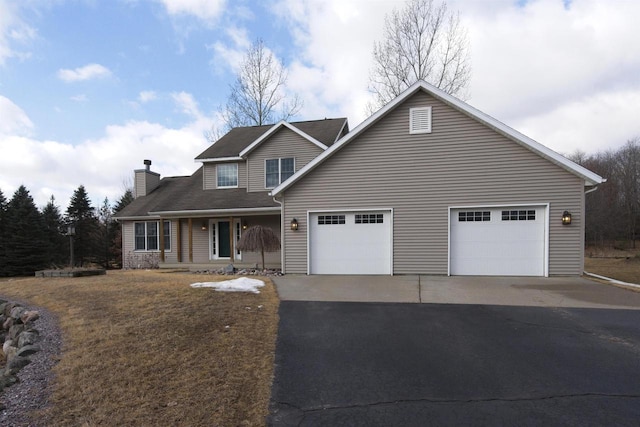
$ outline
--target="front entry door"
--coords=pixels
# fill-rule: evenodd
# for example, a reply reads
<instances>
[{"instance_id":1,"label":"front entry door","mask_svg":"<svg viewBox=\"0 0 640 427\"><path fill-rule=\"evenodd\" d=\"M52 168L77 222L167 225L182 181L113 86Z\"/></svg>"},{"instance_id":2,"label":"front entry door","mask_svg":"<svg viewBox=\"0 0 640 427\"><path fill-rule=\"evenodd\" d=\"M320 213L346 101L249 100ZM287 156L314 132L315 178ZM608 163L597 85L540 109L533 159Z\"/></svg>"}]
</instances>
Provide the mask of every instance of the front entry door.
<instances>
[{"instance_id":1,"label":"front entry door","mask_svg":"<svg viewBox=\"0 0 640 427\"><path fill-rule=\"evenodd\" d=\"M218 257L223 258L230 258L230 222L228 221L218 221L218 249L219 247Z\"/></svg>"}]
</instances>

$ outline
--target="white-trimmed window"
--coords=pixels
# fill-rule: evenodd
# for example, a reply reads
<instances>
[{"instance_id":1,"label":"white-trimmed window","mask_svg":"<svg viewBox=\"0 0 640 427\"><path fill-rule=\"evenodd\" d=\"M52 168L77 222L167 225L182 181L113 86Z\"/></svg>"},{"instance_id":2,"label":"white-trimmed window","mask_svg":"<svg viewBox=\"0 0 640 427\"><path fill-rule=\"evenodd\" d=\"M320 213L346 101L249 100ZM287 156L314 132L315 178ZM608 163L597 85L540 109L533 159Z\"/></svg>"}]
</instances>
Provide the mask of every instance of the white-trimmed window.
<instances>
[{"instance_id":1,"label":"white-trimmed window","mask_svg":"<svg viewBox=\"0 0 640 427\"><path fill-rule=\"evenodd\" d=\"M269 159L265 160L265 188L274 188L279 185L295 173L295 163L294 158L280 158L278 159Z\"/></svg>"},{"instance_id":2,"label":"white-trimmed window","mask_svg":"<svg viewBox=\"0 0 640 427\"><path fill-rule=\"evenodd\" d=\"M159 251L160 248L159 221L146 221L144 222L135 222L134 227L135 245L134 247L136 251ZM163 221L164 248L166 252L171 250L171 221Z\"/></svg>"},{"instance_id":3,"label":"white-trimmed window","mask_svg":"<svg viewBox=\"0 0 640 427\"><path fill-rule=\"evenodd\" d=\"M422 107L410 108L410 134L431 133L432 129L432 106Z\"/></svg>"},{"instance_id":4,"label":"white-trimmed window","mask_svg":"<svg viewBox=\"0 0 640 427\"><path fill-rule=\"evenodd\" d=\"M238 187L238 163L229 163L227 164L217 164L217 188L233 188Z\"/></svg>"}]
</instances>

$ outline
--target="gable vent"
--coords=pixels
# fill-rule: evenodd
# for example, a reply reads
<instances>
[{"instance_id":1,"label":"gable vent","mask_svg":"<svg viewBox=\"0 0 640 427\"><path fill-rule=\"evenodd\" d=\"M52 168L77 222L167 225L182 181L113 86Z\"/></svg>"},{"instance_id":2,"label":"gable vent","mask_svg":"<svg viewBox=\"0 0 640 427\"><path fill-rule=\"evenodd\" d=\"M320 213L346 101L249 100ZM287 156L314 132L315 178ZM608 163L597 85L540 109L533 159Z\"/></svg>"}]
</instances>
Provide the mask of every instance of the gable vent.
<instances>
[{"instance_id":1,"label":"gable vent","mask_svg":"<svg viewBox=\"0 0 640 427\"><path fill-rule=\"evenodd\" d=\"M413 108L410 109L410 134L431 133L432 119L432 109L429 105L429 107L425 107Z\"/></svg>"}]
</instances>

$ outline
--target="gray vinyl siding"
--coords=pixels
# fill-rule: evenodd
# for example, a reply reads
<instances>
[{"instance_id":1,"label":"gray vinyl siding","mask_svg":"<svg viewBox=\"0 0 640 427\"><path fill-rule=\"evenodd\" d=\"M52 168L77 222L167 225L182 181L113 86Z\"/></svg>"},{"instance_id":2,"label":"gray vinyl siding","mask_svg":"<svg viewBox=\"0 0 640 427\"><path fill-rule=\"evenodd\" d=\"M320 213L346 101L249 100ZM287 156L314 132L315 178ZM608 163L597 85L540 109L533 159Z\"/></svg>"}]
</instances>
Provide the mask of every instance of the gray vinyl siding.
<instances>
[{"instance_id":1,"label":"gray vinyl siding","mask_svg":"<svg viewBox=\"0 0 640 427\"><path fill-rule=\"evenodd\" d=\"M307 273L307 212L311 210L334 209L393 208L393 274L425 274L444 275L448 273L448 208L452 206L469 206L549 203L550 215L549 252L549 275L580 275L583 269L584 203L584 183L581 179L466 115L420 91L400 105L283 193L284 224L289 224L294 216L299 222L299 230L294 232L285 227L285 273ZM409 135L409 107L432 106L433 133ZM560 225L563 210L571 211L573 218L572 226Z\"/></svg>"},{"instance_id":2,"label":"gray vinyl siding","mask_svg":"<svg viewBox=\"0 0 640 427\"><path fill-rule=\"evenodd\" d=\"M247 165L249 173L248 182L248 191L268 191L265 187L265 160L269 159L286 158L294 157L295 161L295 170L298 170L322 153L322 149L287 128L282 128L261 144L254 150L250 152L247 161Z\"/></svg>"},{"instance_id":3,"label":"gray vinyl siding","mask_svg":"<svg viewBox=\"0 0 640 427\"><path fill-rule=\"evenodd\" d=\"M210 189L217 189L217 165L222 163L204 163L203 168L203 189L207 190ZM238 188L246 188L247 184L247 178L246 163L241 161L236 161L227 163L238 163Z\"/></svg>"},{"instance_id":4,"label":"gray vinyl siding","mask_svg":"<svg viewBox=\"0 0 640 427\"><path fill-rule=\"evenodd\" d=\"M210 233L209 222L210 218L194 218L192 224L193 248L193 264L220 263L228 263L228 260L210 260ZM274 215L268 216L265 215L261 216L256 216L242 217L240 221L246 221L248 226L257 225L257 224L273 228L277 235L280 235L280 217ZM188 266L189 262L189 256L188 219L182 219L182 263ZM253 266L257 263L261 263L261 256L259 253L243 252L241 260L234 262L237 264ZM280 267L281 262L280 251L270 253L265 253L265 261L268 267ZM202 224L207 224L207 230L202 230ZM177 253L175 260L166 262L177 262ZM229 218L219 218L226 220Z\"/></svg>"},{"instance_id":5,"label":"gray vinyl siding","mask_svg":"<svg viewBox=\"0 0 640 427\"><path fill-rule=\"evenodd\" d=\"M126 268L134 268L134 266L127 265L126 259L128 255L133 254L157 253L159 257L160 251L135 251L135 244L134 225L136 222L157 221L160 220L142 220L138 221L126 221L122 223L122 252L124 260L123 265ZM177 220L170 220L166 219L162 221L170 221L171 223L170 235L171 241L171 250L165 251L165 262L177 262L177 250L176 246L177 238Z\"/></svg>"}]
</instances>

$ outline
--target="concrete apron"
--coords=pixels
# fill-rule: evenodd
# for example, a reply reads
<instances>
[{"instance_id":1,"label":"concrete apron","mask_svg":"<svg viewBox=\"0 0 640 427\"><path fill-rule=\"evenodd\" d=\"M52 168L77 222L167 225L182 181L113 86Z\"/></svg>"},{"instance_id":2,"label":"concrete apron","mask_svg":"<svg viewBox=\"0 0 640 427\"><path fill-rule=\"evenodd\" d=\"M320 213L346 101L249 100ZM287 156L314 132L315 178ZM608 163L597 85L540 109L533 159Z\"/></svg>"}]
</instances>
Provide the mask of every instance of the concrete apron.
<instances>
[{"instance_id":1,"label":"concrete apron","mask_svg":"<svg viewBox=\"0 0 640 427\"><path fill-rule=\"evenodd\" d=\"M419 303L459 304L592 308L640 309L640 293L579 277L483 277L398 275L397 276L286 275L272 278L277 288L281 300L359 302L396 302Z\"/></svg>"}]
</instances>

